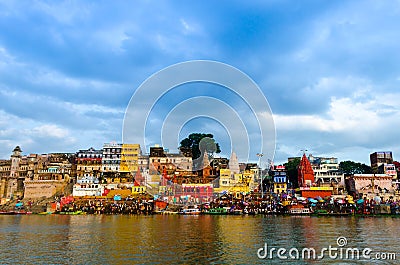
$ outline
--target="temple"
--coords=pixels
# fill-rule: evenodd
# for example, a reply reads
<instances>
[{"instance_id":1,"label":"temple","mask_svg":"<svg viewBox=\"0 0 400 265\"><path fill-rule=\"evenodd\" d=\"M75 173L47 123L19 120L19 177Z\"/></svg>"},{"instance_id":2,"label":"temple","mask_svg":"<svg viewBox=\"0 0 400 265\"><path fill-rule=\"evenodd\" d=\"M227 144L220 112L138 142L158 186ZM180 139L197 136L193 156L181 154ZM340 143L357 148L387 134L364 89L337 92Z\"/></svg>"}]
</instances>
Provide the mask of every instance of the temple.
<instances>
[{"instance_id":1,"label":"temple","mask_svg":"<svg viewBox=\"0 0 400 265\"><path fill-rule=\"evenodd\" d=\"M313 170L310 162L304 153L299 165L298 170L298 187L297 192L303 197L309 198L324 197L331 196L333 192L333 187L325 187L317 186L317 183L315 181L314 171Z\"/></svg>"}]
</instances>

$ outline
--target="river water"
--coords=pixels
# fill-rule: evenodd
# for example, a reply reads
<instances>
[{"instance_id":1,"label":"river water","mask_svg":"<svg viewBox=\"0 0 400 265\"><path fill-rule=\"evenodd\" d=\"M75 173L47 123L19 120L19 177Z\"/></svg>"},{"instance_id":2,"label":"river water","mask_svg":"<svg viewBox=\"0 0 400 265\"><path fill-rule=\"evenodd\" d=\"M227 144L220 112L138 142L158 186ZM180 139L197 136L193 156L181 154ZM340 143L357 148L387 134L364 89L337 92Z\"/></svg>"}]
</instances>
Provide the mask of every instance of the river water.
<instances>
[{"instance_id":1,"label":"river water","mask_svg":"<svg viewBox=\"0 0 400 265\"><path fill-rule=\"evenodd\" d=\"M28 216L0 216L0 264L7 264L282 264L398 264L400 259L399 237L400 233L400 218L321 217L259 216L176 216L172 215L134 216L82 215L84 216L40 215ZM263 258L264 248L269 253L271 248L297 249L301 252L301 247L314 248L319 256L319 250L330 246L338 248L337 237L346 237L347 243L346 248L372 249L372 253L397 253L397 261L371 261L362 257L358 260L346 258L334 259L326 254L322 260L304 259L297 260L293 257L283 261L273 254L272 259L268 256L261 260L257 253Z\"/></svg>"}]
</instances>

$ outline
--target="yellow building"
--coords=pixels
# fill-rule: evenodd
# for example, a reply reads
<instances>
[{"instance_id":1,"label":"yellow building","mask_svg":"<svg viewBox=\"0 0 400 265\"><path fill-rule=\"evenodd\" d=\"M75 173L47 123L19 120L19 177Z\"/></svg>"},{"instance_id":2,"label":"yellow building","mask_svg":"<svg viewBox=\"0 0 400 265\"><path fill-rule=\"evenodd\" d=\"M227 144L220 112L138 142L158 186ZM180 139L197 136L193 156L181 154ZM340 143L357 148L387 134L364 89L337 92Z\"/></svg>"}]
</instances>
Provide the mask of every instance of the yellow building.
<instances>
[{"instance_id":1,"label":"yellow building","mask_svg":"<svg viewBox=\"0 0 400 265\"><path fill-rule=\"evenodd\" d=\"M146 192L146 187L144 186L133 186L132 189L132 194L135 195L145 194Z\"/></svg>"},{"instance_id":2,"label":"yellow building","mask_svg":"<svg viewBox=\"0 0 400 265\"><path fill-rule=\"evenodd\" d=\"M138 144L123 144L122 147L121 153L121 157L120 172L125 173L131 172L136 172L138 169L138 160L140 153L141 155L140 145Z\"/></svg>"},{"instance_id":3,"label":"yellow building","mask_svg":"<svg viewBox=\"0 0 400 265\"><path fill-rule=\"evenodd\" d=\"M214 191L221 193L221 192L226 191L227 191L237 197L241 197L241 194L250 192L250 190L249 183L251 179L253 174L250 172L241 173L233 174L231 173L230 169L221 169L220 171L219 188L215 188Z\"/></svg>"}]
</instances>

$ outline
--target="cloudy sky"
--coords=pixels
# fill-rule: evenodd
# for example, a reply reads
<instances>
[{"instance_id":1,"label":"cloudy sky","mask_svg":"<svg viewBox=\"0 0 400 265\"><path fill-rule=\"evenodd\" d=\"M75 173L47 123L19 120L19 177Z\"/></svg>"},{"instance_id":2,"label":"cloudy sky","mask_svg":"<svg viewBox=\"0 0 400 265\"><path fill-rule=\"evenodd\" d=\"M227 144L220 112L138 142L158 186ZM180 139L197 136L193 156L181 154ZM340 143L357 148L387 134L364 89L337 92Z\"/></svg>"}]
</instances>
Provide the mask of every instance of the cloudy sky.
<instances>
[{"instance_id":1,"label":"cloudy sky","mask_svg":"<svg viewBox=\"0 0 400 265\"><path fill-rule=\"evenodd\" d=\"M253 1L249 3L241 1L30 1L3 1L0 5L0 158L8 158L15 145L20 145L24 153L71 152L90 147L101 148L104 142L122 141L122 125L126 108L133 93L149 76L170 65L189 60L215 60L234 66L248 75L258 84L268 101L274 116L276 131L276 163L283 162L290 156L299 156L303 148L317 156L329 156L369 163L369 152L391 150L396 160L400 152L399 138L400 118L400 1ZM229 154L231 147L227 139L229 132L215 120L200 118L186 124L179 133L181 138L194 131L208 131L214 134L224 153ZM156 120L158 113L162 118L178 104L177 91L164 96L150 116ZM203 90L195 96L209 96L204 91L216 91L208 87L191 85L191 91ZM149 132L149 143L156 143Z\"/></svg>"}]
</instances>

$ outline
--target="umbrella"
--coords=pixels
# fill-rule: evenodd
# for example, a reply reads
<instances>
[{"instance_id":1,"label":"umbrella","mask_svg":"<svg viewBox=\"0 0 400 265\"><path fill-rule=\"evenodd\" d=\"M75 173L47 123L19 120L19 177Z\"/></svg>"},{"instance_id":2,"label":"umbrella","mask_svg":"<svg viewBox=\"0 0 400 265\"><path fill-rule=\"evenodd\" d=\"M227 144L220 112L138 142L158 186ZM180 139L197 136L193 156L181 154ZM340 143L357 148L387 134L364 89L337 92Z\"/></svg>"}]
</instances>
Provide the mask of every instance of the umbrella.
<instances>
[{"instance_id":1,"label":"umbrella","mask_svg":"<svg viewBox=\"0 0 400 265\"><path fill-rule=\"evenodd\" d=\"M310 198L309 200L310 202L315 204L315 203L319 202L317 200Z\"/></svg>"},{"instance_id":2,"label":"umbrella","mask_svg":"<svg viewBox=\"0 0 400 265\"><path fill-rule=\"evenodd\" d=\"M361 204L365 202L364 201L363 199L359 199L358 201L357 199L357 204Z\"/></svg>"},{"instance_id":3,"label":"umbrella","mask_svg":"<svg viewBox=\"0 0 400 265\"><path fill-rule=\"evenodd\" d=\"M304 197L297 197L297 200L301 201L305 201L307 199Z\"/></svg>"}]
</instances>

